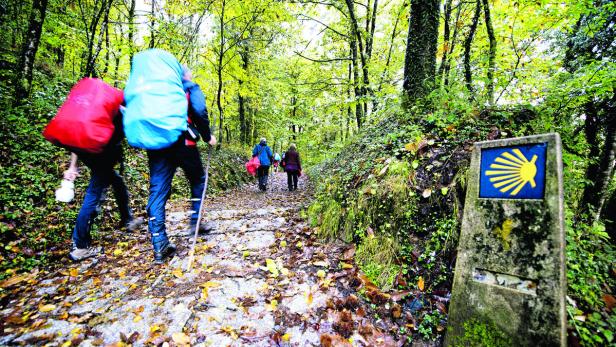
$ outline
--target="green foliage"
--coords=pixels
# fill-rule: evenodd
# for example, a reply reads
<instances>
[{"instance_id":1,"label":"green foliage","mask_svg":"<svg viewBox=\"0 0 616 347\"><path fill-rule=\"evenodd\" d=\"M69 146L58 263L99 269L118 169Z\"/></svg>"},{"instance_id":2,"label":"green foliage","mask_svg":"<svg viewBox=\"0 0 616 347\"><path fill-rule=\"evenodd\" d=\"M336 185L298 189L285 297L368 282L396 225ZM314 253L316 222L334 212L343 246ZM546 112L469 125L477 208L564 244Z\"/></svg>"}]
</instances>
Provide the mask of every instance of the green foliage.
<instances>
[{"instance_id":1,"label":"green foliage","mask_svg":"<svg viewBox=\"0 0 616 347\"><path fill-rule=\"evenodd\" d=\"M437 310L433 310L435 311L425 313L422 318L420 325L418 327L418 331L422 338L426 340L435 340L437 336L437 330L440 325L442 329L441 322L444 317L441 312Z\"/></svg>"},{"instance_id":2,"label":"green foliage","mask_svg":"<svg viewBox=\"0 0 616 347\"><path fill-rule=\"evenodd\" d=\"M382 235L377 236L369 235L364 238L358 247L356 253L356 259L361 269L368 277L372 281L378 286L385 289L392 289L394 279L400 270L397 260L397 255L399 252L399 246L393 238Z\"/></svg>"},{"instance_id":3,"label":"green foliage","mask_svg":"<svg viewBox=\"0 0 616 347\"><path fill-rule=\"evenodd\" d=\"M453 342L453 346L460 347L466 346L491 347L499 347L514 346L515 344L505 334L501 329L493 325L475 320L464 322L464 336Z\"/></svg>"}]
</instances>

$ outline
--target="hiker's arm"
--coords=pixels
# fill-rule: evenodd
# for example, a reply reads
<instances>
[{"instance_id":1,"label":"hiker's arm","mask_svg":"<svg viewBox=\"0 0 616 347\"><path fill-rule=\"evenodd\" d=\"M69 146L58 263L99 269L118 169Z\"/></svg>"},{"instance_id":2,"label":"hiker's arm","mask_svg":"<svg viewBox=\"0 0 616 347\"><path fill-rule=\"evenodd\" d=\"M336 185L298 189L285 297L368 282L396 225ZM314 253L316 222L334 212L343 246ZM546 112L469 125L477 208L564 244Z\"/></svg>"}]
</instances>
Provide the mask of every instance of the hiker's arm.
<instances>
[{"instance_id":1,"label":"hiker's arm","mask_svg":"<svg viewBox=\"0 0 616 347\"><path fill-rule=\"evenodd\" d=\"M194 83L188 90L190 97L190 101L189 106L192 110L193 119L192 119L199 132L203 138L205 142L210 142L213 137L211 134L207 108L206 107L206 102L205 97L199 86ZM215 138L213 142L212 145L216 144Z\"/></svg>"},{"instance_id":2,"label":"hiker's arm","mask_svg":"<svg viewBox=\"0 0 616 347\"><path fill-rule=\"evenodd\" d=\"M254 157L258 154L257 150L257 146L256 146L253 148L252 155Z\"/></svg>"},{"instance_id":3,"label":"hiker's arm","mask_svg":"<svg viewBox=\"0 0 616 347\"><path fill-rule=\"evenodd\" d=\"M69 168L65 171L64 172L64 179L71 181L74 181L79 174L79 172L77 164L77 156L75 153L71 153Z\"/></svg>"}]
</instances>

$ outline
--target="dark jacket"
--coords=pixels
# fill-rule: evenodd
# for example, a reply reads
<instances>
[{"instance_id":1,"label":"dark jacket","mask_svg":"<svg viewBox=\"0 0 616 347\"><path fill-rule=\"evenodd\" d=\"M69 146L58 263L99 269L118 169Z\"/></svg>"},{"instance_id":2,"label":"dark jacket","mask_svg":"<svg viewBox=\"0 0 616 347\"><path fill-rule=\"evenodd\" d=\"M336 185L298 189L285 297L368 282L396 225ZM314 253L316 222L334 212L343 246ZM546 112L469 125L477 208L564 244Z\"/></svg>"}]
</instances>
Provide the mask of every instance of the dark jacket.
<instances>
[{"instance_id":1,"label":"dark jacket","mask_svg":"<svg viewBox=\"0 0 616 347\"><path fill-rule=\"evenodd\" d=\"M285 171L301 171L301 161L298 152L289 150L285 154L284 158L285 166L284 165Z\"/></svg>"},{"instance_id":2,"label":"dark jacket","mask_svg":"<svg viewBox=\"0 0 616 347\"><path fill-rule=\"evenodd\" d=\"M273 161L273 154L270 148L265 143L261 143L254 146L252 155L253 157L259 155L259 160L261 165L264 166L270 166Z\"/></svg>"},{"instance_id":3,"label":"dark jacket","mask_svg":"<svg viewBox=\"0 0 616 347\"><path fill-rule=\"evenodd\" d=\"M205 142L209 142L211 139L210 127L209 123L208 114L205 97L198 84L191 81L184 80L183 83L184 92L189 93L189 114L194 124Z\"/></svg>"}]
</instances>

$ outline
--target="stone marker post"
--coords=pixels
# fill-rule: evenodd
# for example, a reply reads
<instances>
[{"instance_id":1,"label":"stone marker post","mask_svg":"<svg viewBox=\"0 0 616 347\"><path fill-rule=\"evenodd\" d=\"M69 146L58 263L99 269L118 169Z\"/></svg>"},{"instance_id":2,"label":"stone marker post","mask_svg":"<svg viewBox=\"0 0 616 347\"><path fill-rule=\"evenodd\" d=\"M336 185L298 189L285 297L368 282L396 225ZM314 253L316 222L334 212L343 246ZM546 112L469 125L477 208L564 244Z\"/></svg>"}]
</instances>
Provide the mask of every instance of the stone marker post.
<instances>
[{"instance_id":1,"label":"stone marker post","mask_svg":"<svg viewBox=\"0 0 616 347\"><path fill-rule=\"evenodd\" d=\"M565 255L561 145L559 134L547 134L526 137L476 143L472 156L454 279L445 346L473 346L482 340L493 345L532 346L566 346L566 322L565 305L566 285L564 253Z\"/></svg>"}]
</instances>

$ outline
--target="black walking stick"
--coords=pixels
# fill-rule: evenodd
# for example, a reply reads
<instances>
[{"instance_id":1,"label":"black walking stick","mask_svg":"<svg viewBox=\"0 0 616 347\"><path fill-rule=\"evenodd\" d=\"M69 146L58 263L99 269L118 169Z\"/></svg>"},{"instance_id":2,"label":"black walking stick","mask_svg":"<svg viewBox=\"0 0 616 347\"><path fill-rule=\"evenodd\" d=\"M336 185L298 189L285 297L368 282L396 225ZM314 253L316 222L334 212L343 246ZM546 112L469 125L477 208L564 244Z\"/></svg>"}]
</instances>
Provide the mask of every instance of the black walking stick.
<instances>
[{"instance_id":1,"label":"black walking stick","mask_svg":"<svg viewBox=\"0 0 616 347\"><path fill-rule=\"evenodd\" d=\"M189 255L189 259L187 268L187 272L190 272L194 258L194 255L197 241L198 233L203 213L203 207L207 189L208 185L209 173L209 169L211 157L212 147L213 146L209 145L208 152L208 156L205 170L205 174L204 187L201 198L201 202L199 210L197 222L195 228L194 236L191 249Z\"/></svg>"}]
</instances>

